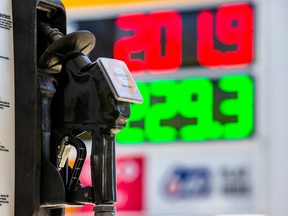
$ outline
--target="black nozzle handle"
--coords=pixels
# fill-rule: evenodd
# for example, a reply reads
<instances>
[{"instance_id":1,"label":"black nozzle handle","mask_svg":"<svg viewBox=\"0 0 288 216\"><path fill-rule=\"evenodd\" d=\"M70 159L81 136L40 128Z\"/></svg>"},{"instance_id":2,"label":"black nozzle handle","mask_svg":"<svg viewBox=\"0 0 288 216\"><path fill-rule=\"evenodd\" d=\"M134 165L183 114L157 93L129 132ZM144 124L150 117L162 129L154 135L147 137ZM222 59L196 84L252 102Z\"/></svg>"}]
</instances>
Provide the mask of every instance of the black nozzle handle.
<instances>
[{"instance_id":1,"label":"black nozzle handle","mask_svg":"<svg viewBox=\"0 0 288 216\"><path fill-rule=\"evenodd\" d=\"M92 186L94 191L94 201L96 205L100 204L113 204L117 201L116 192L116 182L115 147L115 134L108 132L103 131L105 130L98 129L98 131L95 131L92 136L91 165Z\"/></svg>"}]
</instances>

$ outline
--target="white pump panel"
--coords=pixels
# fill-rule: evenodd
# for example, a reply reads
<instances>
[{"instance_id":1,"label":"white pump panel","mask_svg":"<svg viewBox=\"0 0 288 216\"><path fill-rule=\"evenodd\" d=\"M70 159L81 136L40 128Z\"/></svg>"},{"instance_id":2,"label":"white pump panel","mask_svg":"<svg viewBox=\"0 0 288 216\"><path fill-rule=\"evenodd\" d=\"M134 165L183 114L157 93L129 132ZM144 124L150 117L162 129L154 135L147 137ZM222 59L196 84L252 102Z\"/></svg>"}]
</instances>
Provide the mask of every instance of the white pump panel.
<instances>
[{"instance_id":1,"label":"white pump panel","mask_svg":"<svg viewBox=\"0 0 288 216\"><path fill-rule=\"evenodd\" d=\"M12 0L1 0L0 3L0 215L14 215L15 174L15 102L14 91L15 87L14 80L14 61L13 38L12 4Z\"/></svg>"}]
</instances>

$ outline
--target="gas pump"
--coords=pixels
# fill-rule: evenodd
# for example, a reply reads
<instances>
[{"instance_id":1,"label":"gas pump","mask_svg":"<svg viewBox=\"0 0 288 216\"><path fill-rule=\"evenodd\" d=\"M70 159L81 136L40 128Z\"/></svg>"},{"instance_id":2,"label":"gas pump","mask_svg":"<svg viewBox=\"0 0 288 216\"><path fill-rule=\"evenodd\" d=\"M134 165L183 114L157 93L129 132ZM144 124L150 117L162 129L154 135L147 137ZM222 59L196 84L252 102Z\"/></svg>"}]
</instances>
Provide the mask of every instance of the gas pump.
<instances>
[{"instance_id":1,"label":"gas pump","mask_svg":"<svg viewBox=\"0 0 288 216\"><path fill-rule=\"evenodd\" d=\"M125 63L119 60L104 58L98 58L95 62L91 62L88 55L97 43L94 35L87 31L83 31L65 34L65 26L61 17L65 18L64 8L60 1L39 1L37 9L37 25L38 45L37 49L38 71L37 79L38 85L38 99L41 112L41 147L42 151L41 158L41 184L40 203L43 214L48 209L52 209L53 215L64 215L63 208L70 205L82 205L86 203L95 203L94 216L112 216L116 215L114 205L117 201L116 190L115 143L115 136L117 132L124 128L130 114L130 103L142 103L142 97ZM79 137L83 132L87 132L92 136L91 165L92 186L83 187L79 178L87 155L86 145ZM68 159L72 147L76 149L76 158L72 168L68 164Z\"/></svg>"}]
</instances>

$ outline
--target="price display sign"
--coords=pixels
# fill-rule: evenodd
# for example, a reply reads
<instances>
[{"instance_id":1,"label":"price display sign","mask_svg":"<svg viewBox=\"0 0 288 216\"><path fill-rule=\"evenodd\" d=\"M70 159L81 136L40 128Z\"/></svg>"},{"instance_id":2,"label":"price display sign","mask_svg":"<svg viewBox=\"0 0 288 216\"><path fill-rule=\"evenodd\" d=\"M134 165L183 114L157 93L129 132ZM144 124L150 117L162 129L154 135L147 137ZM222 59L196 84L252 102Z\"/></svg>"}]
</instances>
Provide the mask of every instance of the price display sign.
<instances>
[{"instance_id":1,"label":"price display sign","mask_svg":"<svg viewBox=\"0 0 288 216\"><path fill-rule=\"evenodd\" d=\"M97 36L97 47L91 53L92 58L97 58L103 56L123 60L127 65L137 83L144 100L143 104L131 105L131 117L125 129L117 134L117 142L122 143L141 143L148 142L153 143L181 141L186 142L227 139L242 139L251 137L255 130L254 125L255 120L254 107L255 93L254 79L248 68L254 61L254 8L252 4L245 2L225 4L196 8L169 9L131 12L103 19L77 21L78 28L89 30ZM205 76L195 75L194 69L206 69ZM242 68L241 74L236 74L233 70ZM233 73L228 75L227 69ZM185 69L185 77L181 74ZM159 79L155 81L155 74Z\"/></svg>"},{"instance_id":2,"label":"price display sign","mask_svg":"<svg viewBox=\"0 0 288 216\"><path fill-rule=\"evenodd\" d=\"M146 73L176 73L181 67L200 66L216 69L223 68L231 68L244 67L248 65L253 61L254 55L254 16L252 5L246 3L223 4L215 8L205 8L201 10L161 10L123 14L110 18L98 20L86 20L76 22L80 29L88 29L96 35L97 39L97 47L91 54L98 57L104 56L111 57L122 60L126 63L130 71L136 75Z\"/></svg>"},{"instance_id":3,"label":"price display sign","mask_svg":"<svg viewBox=\"0 0 288 216\"><path fill-rule=\"evenodd\" d=\"M144 101L143 105L131 105L131 117L125 129L117 135L117 141L121 143L163 142L168 142L180 140L185 141L199 141L221 139L240 139L248 137L253 133L254 127L254 83L252 77L245 75L231 75L221 77L217 80L201 77L178 80L168 80L154 81L149 83L139 82L138 85L142 94Z\"/></svg>"}]
</instances>

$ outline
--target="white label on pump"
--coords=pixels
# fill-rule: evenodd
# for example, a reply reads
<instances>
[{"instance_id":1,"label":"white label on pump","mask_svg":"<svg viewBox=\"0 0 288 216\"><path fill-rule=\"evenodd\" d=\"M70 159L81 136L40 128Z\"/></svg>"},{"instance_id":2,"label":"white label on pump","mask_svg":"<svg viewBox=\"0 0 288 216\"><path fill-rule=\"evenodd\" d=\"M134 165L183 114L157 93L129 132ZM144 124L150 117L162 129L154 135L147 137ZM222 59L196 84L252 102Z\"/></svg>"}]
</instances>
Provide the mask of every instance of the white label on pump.
<instances>
[{"instance_id":1,"label":"white label on pump","mask_svg":"<svg viewBox=\"0 0 288 216\"><path fill-rule=\"evenodd\" d=\"M14 80L14 63L13 40L12 4L12 0L1 0L0 3L0 215L7 216L14 215L15 174L15 113L15 106L14 91L15 87Z\"/></svg>"},{"instance_id":2,"label":"white label on pump","mask_svg":"<svg viewBox=\"0 0 288 216\"><path fill-rule=\"evenodd\" d=\"M105 78L108 83L111 90L115 98L120 101L123 101L135 103L142 103L143 101L141 94L128 68L124 62L119 60L107 58L98 58L97 63L101 70Z\"/></svg>"}]
</instances>

